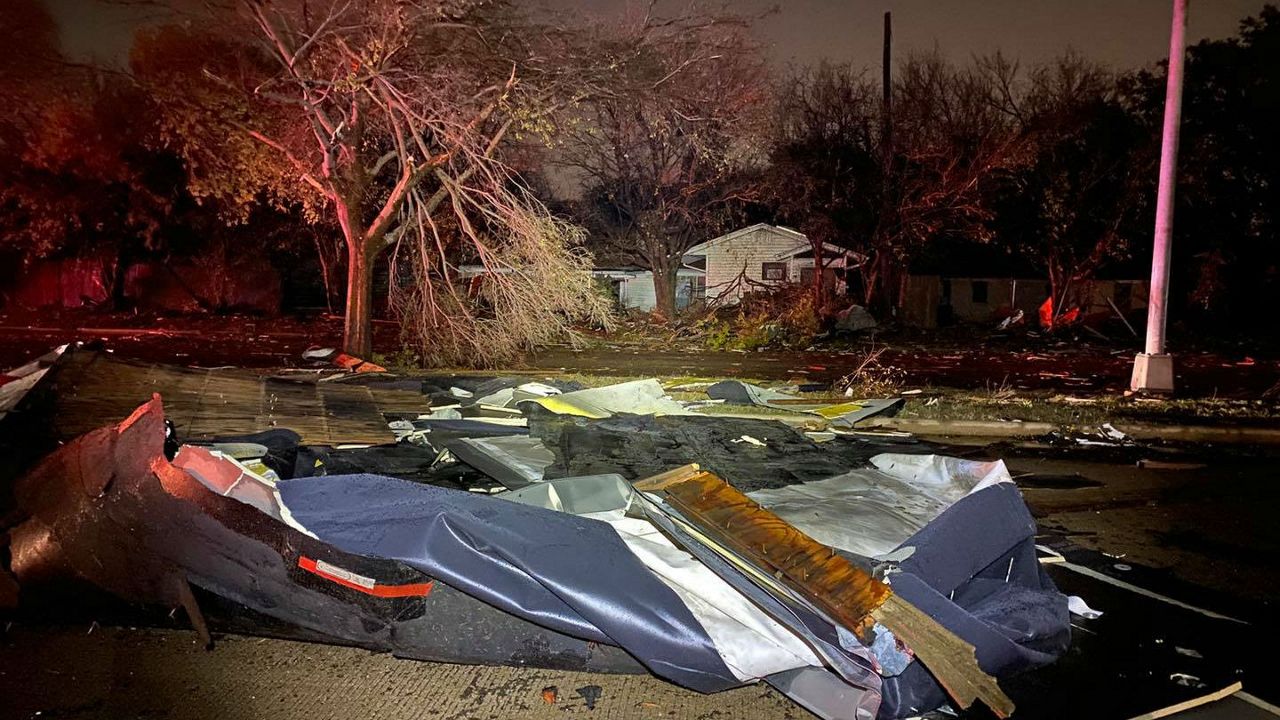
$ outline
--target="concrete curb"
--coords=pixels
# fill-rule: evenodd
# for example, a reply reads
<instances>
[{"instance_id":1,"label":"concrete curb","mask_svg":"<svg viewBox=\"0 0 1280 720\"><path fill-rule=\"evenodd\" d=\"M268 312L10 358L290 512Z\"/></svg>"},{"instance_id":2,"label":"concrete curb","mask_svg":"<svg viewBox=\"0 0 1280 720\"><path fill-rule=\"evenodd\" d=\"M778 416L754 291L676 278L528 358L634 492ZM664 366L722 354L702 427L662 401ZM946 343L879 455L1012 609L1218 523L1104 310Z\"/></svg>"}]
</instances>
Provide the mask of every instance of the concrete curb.
<instances>
[{"instance_id":1,"label":"concrete curb","mask_svg":"<svg viewBox=\"0 0 1280 720\"><path fill-rule=\"evenodd\" d=\"M858 428L876 428L909 432L920 436L1006 438L1041 436L1063 428L1050 423L1017 421L941 420L899 418L871 418L859 424ZM1158 425L1135 423L1112 423L1116 429L1137 440L1170 440L1184 442L1260 445L1280 445L1280 428L1246 427L1223 427L1192 425Z\"/></svg>"}]
</instances>

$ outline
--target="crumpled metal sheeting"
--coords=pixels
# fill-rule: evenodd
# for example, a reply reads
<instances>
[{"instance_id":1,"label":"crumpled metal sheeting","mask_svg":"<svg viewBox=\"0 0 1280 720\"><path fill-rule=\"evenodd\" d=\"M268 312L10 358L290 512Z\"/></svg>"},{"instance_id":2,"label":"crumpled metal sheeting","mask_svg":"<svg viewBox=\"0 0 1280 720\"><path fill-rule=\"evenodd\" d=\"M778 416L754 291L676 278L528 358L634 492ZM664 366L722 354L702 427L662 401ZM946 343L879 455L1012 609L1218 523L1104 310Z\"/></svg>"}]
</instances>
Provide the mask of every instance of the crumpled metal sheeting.
<instances>
[{"instance_id":1,"label":"crumpled metal sheeting","mask_svg":"<svg viewBox=\"0 0 1280 720\"><path fill-rule=\"evenodd\" d=\"M690 412L680 403L670 398L656 379L645 379L576 391L528 401L558 414L600 419L621 413L639 415L684 415Z\"/></svg>"},{"instance_id":2,"label":"crumpled metal sheeting","mask_svg":"<svg viewBox=\"0 0 1280 720\"><path fill-rule=\"evenodd\" d=\"M253 507L277 520L283 520L278 497L273 483L251 471L241 463L220 451L193 446L182 446L173 461L174 466L181 468L212 491L220 495L233 498Z\"/></svg>"},{"instance_id":3,"label":"crumpled metal sheeting","mask_svg":"<svg viewBox=\"0 0 1280 720\"><path fill-rule=\"evenodd\" d=\"M420 381L421 391L437 404L448 404L457 403L472 404L481 398L530 382L532 378L524 377L502 377L471 375L430 375ZM584 385L575 381L565 381L556 379L538 378L537 382L548 384L563 392L570 392L583 389ZM450 391L455 387L467 393L462 397Z\"/></svg>"},{"instance_id":4,"label":"crumpled metal sheeting","mask_svg":"<svg viewBox=\"0 0 1280 720\"><path fill-rule=\"evenodd\" d=\"M11 568L22 584L25 601L40 602L46 590L65 592L64 578L85 580L127 600L172 607L180 603L179 583L186 581L226 600L233 610L245 608L282 622L271 630L273 634L358 646L413 659L531 666L593 671L640 672L644 669L622 650L558 633L480 601L402 563L343 552L233 498L220 496L163 458L163 418L158 398L143 406L128 422L96 430L58 449L21 480L16 491L27 519L11 531ZM304 570L300 562L303 557L390 585L431 583L430 592L406 597L377 597Z\"/></svg>"},{"instance_id":5,"label":"crumpled metal sheeting","mask_svg":"<svg viewBox=\"0 0 1280 720\"><path fill-rule=\"evenodd\" d=\"M827 479L864 464L871 456L890 450L928 450L933 446L913 439L886 441L878 439L842 438L819 445L783 423L767 420L708 416L622 417L597 420L557 416L545 411L530 413L530 432L556 454L556 462L546 469L546 478L618 473L630 478L642 478L694 462L745 492ZM745 434L765 443L762 448L740 441Z\"/></svg>"},{"instance_id":6,"label":"crumpled metal sheeting","mask_svg":"<svg viewBox=\"0 0 1280 720\"><path fill-rule=\"evenodd\" d=\"M766 407L785 412L817 415L840 427L851 427L861 420L880 414L895 415L904 403L904 398L865 399L834 404L817 402L807 403L801 398L737 380L724 380L711 385L706 391L710 398L736 404L745 404Z\"/></svg>"},{"instance_id":7,"label":"crumpled metal sheeting","mask_svg":"<svg viewBox=\"0 0 1280 720\"><path fill-rule=\"evenodd\" d=\"M705 692L724 690L740 682L725 664L707 633L677 595L646 569L607 523L476 495L370 475L289 480L279 484L282 500L302 526L346 552L401 561L496 607L567 635L623 647L654 673L689 688Z\"/></svg>"},{"instance_id":8,"label":"crumpled metal sheeting","mask_svg":"<svg viewBox=\"0 0 1280 720\"><path fill-rule=\"evenodd\" d=\"M750 497L798 529L824 544L869 558L889 553L965 495L994 483L1012 481L1003 462L986 463L932 455L881 454L871 458L872 468L858 468L825 480L751 492Z\"/></svg>"},{"instance_id":9,"label":"crumpled metal sheeting","mask_svg":"<svg viewBox=\"0 0 1280 720\"><path fill-rule=\"evenodd\" d=\"M860 400L821 408L815 412L819 415L828 419L833 426L845 428L850 428L860 421L876 415L882 415L891 416L896 415L905 403L905 398L888 398L880 399Z\"/></svg>"},{"instance_id":10,"label":"crumpled metal sheeting","mask_svg":"<svg viewBox=\"0 0 1280 720\"><path fill-rule=\"evenodd\" d=\"M877 715L869 701L878 698L861 688L848 684L824 668L802 667L774 674L764 679L773 687L823 720L871 720Z\"/></svg>"},{"instance_id":11,"label":"crumpled metal sheeting","mask_svg":"<svg viewBox=\"0 0 1280 720\"><path fill-rule=\"evenodd\" d=\"M555 457L538 439L525 436L508 436L510 437L464 438L448 442L447 448L457 459L477 469L496 480L509 489L514 490L542 481L545 469L554 462Z\"/></svg>"},{"instance_id":12,"label":"crumpled metal sheeting","mask_svg":"<svg viewBox=\"0 0 1280 720\"><path fill-rule=\"evenodd\" d=\"M523 488L495 495L497 498L576 515L614 511L625 511L630 504L631 486L621 475L615 474L598 475L556 479L529 485Z\"/></svg>"},{"instance_id":13,"label":"crumpled metal sheeting","mask_svg":"<svg viewBox=\"0 0 1280 720\"><path fill-rule=\"evenodd\" d=\"M29 391L42 381L51 366L56 363L67 349L68 345L64 344L41 356L21 366L0 372L0 420L17 407Z\"/></svg>"},{"instance_id":14,"label":"crumpled metal sheeting","mask_svg":"<svg viewBox=\"0 0 1280 720\"><path fill-rule=\"evenodd\" d=\"M778 400L797 400L797 397L752 384L736 380L722 380L711 385L706 391L708 397L734 404L745 404L763 406L770 406L771 402ZM778 409L802 412L807 408L793 409L786 406L778 406ZM820 406L815 403L814 407Z\"/></svg>"}]
</instances>

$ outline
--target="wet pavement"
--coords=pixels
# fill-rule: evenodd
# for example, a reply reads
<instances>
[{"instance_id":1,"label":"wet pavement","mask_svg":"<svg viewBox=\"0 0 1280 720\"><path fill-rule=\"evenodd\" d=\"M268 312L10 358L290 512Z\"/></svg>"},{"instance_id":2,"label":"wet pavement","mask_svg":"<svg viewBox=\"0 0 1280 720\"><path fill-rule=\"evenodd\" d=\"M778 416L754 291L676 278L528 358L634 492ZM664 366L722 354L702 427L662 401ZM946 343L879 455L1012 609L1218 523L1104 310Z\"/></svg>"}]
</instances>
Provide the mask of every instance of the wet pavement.
<instances>
[{"instance_id":1,"label":"wet pavement","mask_svg":"<svg viewBox=\"0 0 1280 720\"><path fill-rule=\"evenodd\" d=\"M94 341L125 358L194 366L285 367L307 366L300 354L309 347L339 345L341 340L341 318L325 316L303 319L291 317L205 316L177 318L152 318L131 316L35 318L0 316L0 367L13 367L66 341ZM975 343L925 343L892 337L874 346L883 351L878 365L891 368L896 382L907 387L931 386L970 389L1046 390L1074 394L1120 393L1128 386L1137 340L1132 348L1044 339L977 338ZM598 375L727 377L831 383L855 371L872 345L850 350L740 352L671 347L659 350L606 343L580 350L564 347L546 348L507 370L574 372ZM1179 397L1255 398L1280 382L1280 360L1236 353L1183 351L1177 354ZM379 320L375 325L375 348L384 356L393 356L399 345L397 324Z\"/></svg>"}]
</instances>

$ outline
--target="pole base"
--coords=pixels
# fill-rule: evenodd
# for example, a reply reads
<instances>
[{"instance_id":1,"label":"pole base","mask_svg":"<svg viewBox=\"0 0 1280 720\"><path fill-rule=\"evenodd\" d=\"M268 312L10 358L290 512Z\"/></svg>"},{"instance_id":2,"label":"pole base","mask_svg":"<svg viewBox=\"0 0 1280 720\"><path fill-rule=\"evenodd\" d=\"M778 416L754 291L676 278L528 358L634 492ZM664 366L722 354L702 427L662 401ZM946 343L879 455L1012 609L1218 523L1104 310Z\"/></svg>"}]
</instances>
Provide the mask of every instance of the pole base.
<instances>
[{"instance_id":1,"label":"pole base","mask_svg":"<svg viewBox=\"0 0 1280 720\"><path fill-rule=\"evenodd\" d=\"M1140 353L1136 355L1130 387L1131 391L1136 392L1171 394L1174 390L1174 378L1173 359L1170 354L1154 354Z\"/></svg>"}]
</instances>

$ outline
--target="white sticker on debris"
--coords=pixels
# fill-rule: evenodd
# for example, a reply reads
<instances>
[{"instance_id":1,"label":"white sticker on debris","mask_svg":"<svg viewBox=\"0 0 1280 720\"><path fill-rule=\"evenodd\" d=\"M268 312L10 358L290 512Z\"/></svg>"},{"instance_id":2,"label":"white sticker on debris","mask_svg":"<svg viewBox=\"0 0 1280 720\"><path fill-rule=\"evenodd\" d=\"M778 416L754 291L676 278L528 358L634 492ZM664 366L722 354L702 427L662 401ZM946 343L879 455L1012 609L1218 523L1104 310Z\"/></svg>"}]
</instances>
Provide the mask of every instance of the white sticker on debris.
<instances>
[{"instance_id":1,"label":"white sticker on debris","mask_svg":"<svg viewBox=\"0 0 1280 720\"><path fill-rule=\"evenodd\" d=\"M348 582L358 585L367 589L373 589L376 583L375 579L360 575L337 566L328 563L322 560L315 561L317 571Z\"/></svg>"}]
</instances>

